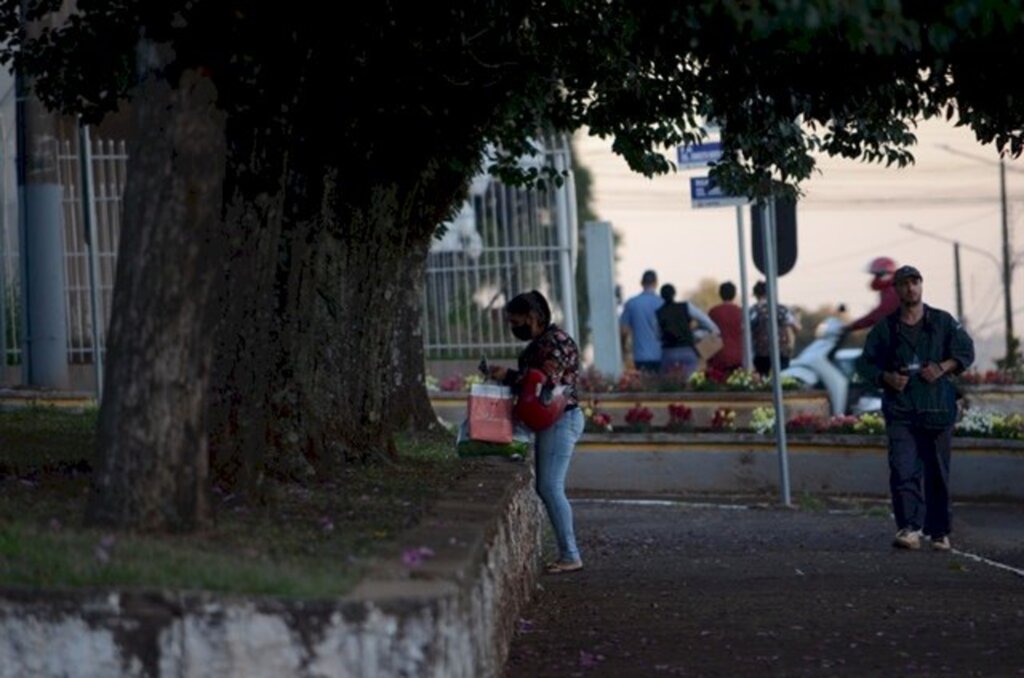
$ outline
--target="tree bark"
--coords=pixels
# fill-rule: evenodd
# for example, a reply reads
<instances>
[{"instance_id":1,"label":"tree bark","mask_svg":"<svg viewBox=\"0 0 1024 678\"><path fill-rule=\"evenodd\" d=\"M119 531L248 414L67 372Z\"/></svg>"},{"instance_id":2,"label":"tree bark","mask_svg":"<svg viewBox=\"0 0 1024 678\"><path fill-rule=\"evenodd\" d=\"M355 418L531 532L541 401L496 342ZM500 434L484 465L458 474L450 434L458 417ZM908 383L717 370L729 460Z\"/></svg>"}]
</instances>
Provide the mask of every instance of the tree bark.
<instances>
[{"instance_id":1,"label":"tree bark","mask_svg":"<svg viewBox=\"0 0 1024 678\"><path fill-rule=\"evenodd\" d=\"M429 239L409 255L396 283L396 317L392 347L392 360L393 388L390 401L390 410L392 414L392 428L396 431L404 430L424 434L439 434L445 431L433 409L425 383L426 369L423 329L423 308L427 259L429 252Z\"/></svg>"},{"instance_id":2,"label":"tree bark","mask_svg":"<svg viewBox=\"0 0 1024 678\"><path fill-rule=\"evenodd\" d=\"M215 108L216 92L209 80L187 70L175 86L155 74L142 82L134 106L135 133L128 181L109 336L109 348L99 426L99 455L87 515L89 522L145 530L184 530L203 524L209 516L206 417L212 350L210 313L214 287L225 173L224 115ZM161 54L162 49L145 43L139 53Z\"/></svg>"},{"instance_id":3,"label":"tree bark","mask_svg":"<svg viewBox=\"0 0 1024 678\"><path fill-rule=\"evenodd\" d=\"M259 499L267 473L276 473L275 463L283 457L274 456L272 442L276 417L273 399L276 373L273 367L281 362L280 328L281 300L278 294L278 260L283 234L284 175L286 166L278 134L253 134L251 127L229 126L229 152L243 172L228 179L233 196L224 228L227 247L216 306L221 312L214 333L216 345L210 400L211 467L214 481L226 489Z\"/></svg>"}]
</instances>

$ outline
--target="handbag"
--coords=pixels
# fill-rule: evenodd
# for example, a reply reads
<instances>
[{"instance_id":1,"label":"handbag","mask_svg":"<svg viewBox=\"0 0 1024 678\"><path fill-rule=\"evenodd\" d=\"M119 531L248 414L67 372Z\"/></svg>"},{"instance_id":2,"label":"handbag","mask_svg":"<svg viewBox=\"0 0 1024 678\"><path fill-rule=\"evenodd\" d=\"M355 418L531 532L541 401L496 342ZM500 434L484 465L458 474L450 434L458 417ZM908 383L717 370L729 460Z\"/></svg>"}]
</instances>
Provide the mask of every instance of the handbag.
<instances>
[{"instance_id":1,"label":"handbag","mask_svg":"<svg viewBox=\"0 0 1024 678\"><path fill-rule=\"evenodd\" d=\"M513 439L513 398L511 390L508 386L491 384L474 384L471 388L467 404L468 414L468 432L470 440L497 443L511 443Z\"/></svg>"},{"instance_id":2,"label":"handbag","mask_svg":"<svg viewBox=\"0 0 1024 678\"><path fill-rule=\"evenodd\" d=\"M717 334L707 334L695 344L695 349L701 359L707 360L720 351L724 347L724 342L721 336Z\"/></svg>"},{"instance_id":3,"label":"handbag","mask_svg":"<svg viewBox=\"0 0 1024 678\"><path fill-rule=\"evenodd\" d=\"M543 431L552 426L563 413L567 405L566 387L549 383L547 376L542 370L530 368L523 379L518 397L513 411L518 420L535 432Z\"/></svg>"}]
</instances>

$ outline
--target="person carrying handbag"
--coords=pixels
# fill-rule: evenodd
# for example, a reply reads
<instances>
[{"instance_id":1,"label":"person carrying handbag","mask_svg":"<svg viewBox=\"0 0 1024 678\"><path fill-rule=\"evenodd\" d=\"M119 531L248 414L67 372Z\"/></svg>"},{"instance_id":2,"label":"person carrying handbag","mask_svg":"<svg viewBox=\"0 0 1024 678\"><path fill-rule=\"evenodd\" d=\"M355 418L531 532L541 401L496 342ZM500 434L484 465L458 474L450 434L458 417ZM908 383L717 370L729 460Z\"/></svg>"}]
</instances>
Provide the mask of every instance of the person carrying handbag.
<instances>
[{"instance_id":1,"label":"person carrying handbag","mask_svg":"<svg viewBox=\"0 0 1024 678\"><path fill-rule=\"evenodd\" d=\"M557 559L546 566L546 573L555 574L575 572L583 569L583 562L576 542L572 510L565 493L565 482L575 445L584 430L584 417L578 403L577 382L580 370L579 351L574 339L552 322L550 306L542 294L536 290L517 295L505 305L505 314L513 335L521 341L529 342L519 356L517 370L494 366L488 367L489 377L510 386L519 393L518 407L529 402L530 407L555 407L550 421L539 418L545 428L535 429L536 489L544 505L555 535L559 554ZM533 385L538 371L543 373L543 390L525 399L521 389L527 384ZM548 393L558 389L558 402L546 402Z\"/></svg>"}]
</instances>

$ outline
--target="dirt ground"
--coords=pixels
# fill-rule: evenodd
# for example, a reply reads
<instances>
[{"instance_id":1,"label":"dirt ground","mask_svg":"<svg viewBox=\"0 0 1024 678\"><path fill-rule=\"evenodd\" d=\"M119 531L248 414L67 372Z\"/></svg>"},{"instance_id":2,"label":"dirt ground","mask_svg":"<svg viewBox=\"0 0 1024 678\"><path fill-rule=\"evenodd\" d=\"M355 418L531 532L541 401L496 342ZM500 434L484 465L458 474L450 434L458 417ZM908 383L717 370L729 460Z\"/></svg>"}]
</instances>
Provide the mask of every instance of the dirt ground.
<instances>
[{"instance_id":1,"label":"dirt ground","mask_svg":"<svg viewBox=\"0 0 1024 678\"><path fill-rule=\"evenodd\" d=\"M613 503L591 498L573 501L586 569L570 575L542 575L539 591L519 622L506 668L506 678L549 676L1024 676L1024 506L955 506L954 553L896 551L889 546L894 528L884 505L843 505L799 510L742 503ZM1018 573L970 558L969 552L1018 569Z\"/></svg>"}]
</instances>

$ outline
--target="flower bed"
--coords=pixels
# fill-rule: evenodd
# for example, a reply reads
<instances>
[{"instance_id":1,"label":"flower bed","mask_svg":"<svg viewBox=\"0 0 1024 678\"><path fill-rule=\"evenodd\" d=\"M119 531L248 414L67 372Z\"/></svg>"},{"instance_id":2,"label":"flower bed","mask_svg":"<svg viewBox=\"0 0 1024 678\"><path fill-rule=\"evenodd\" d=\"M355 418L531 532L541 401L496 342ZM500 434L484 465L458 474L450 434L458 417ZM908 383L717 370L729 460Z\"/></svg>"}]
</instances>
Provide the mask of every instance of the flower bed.
<instances>
[{"instance_id":1,"label":"flower bed","mask_svg":"<svg viewBox=\"0 0 1024 678\"><path fill-rule=\"evenodd\" d=\"M654 414L651 409L642 405L635 405L628 410L620 426L610 413L590 404L584 407L587 432L609 433L619 430L626 432L725 432L742 430L765 436L773 435L775 427L775 413L773 407L761 405L752 409L747 427L737 428L735 410L724 407L716 408L707 426L697 427L692 422L692 408L685 404L672 402L667 405L667 423L662 426L653 427ZM830 416L813 413L801 412L787 418L786 432L796 434L853 434L865 436L879 436L885 433L885 423L881 413L867 413L857 416ZM964 437L1024 440L1024 415L987 410L972 410L965 413L954 429L954 435Z\"/></svg>"},{"instance_id":2,"label":"flower bed","mask_svg":"<svg viewBox=\"0 0 1024 678\"><path fill-rule=\"evenodd\" d=\"M587 415L587 430L591 432L631 431L764 430L769 414L774 419L769 381L752 372L737 370L728 375L711 371L697 371L686 382L673 375L653 375L629 370L613 381L591 369L580 375L581 404ZM1017 439L1024 436L1024 385L1019 385L1017 371L966 372L961 378L961 391L965 394L969 417L957 430L958 435ZM848 417L829 418L830 408L824 391L801 389L793 379L783 381L788 431L880 433L884 429L872 420L857 421ZM452 423L459 423L465 415L465 396L471 385L483 381L479 373L455 374L439 382L428 377L428 385L438 415Z\"/></svg>"}]
</instances>

